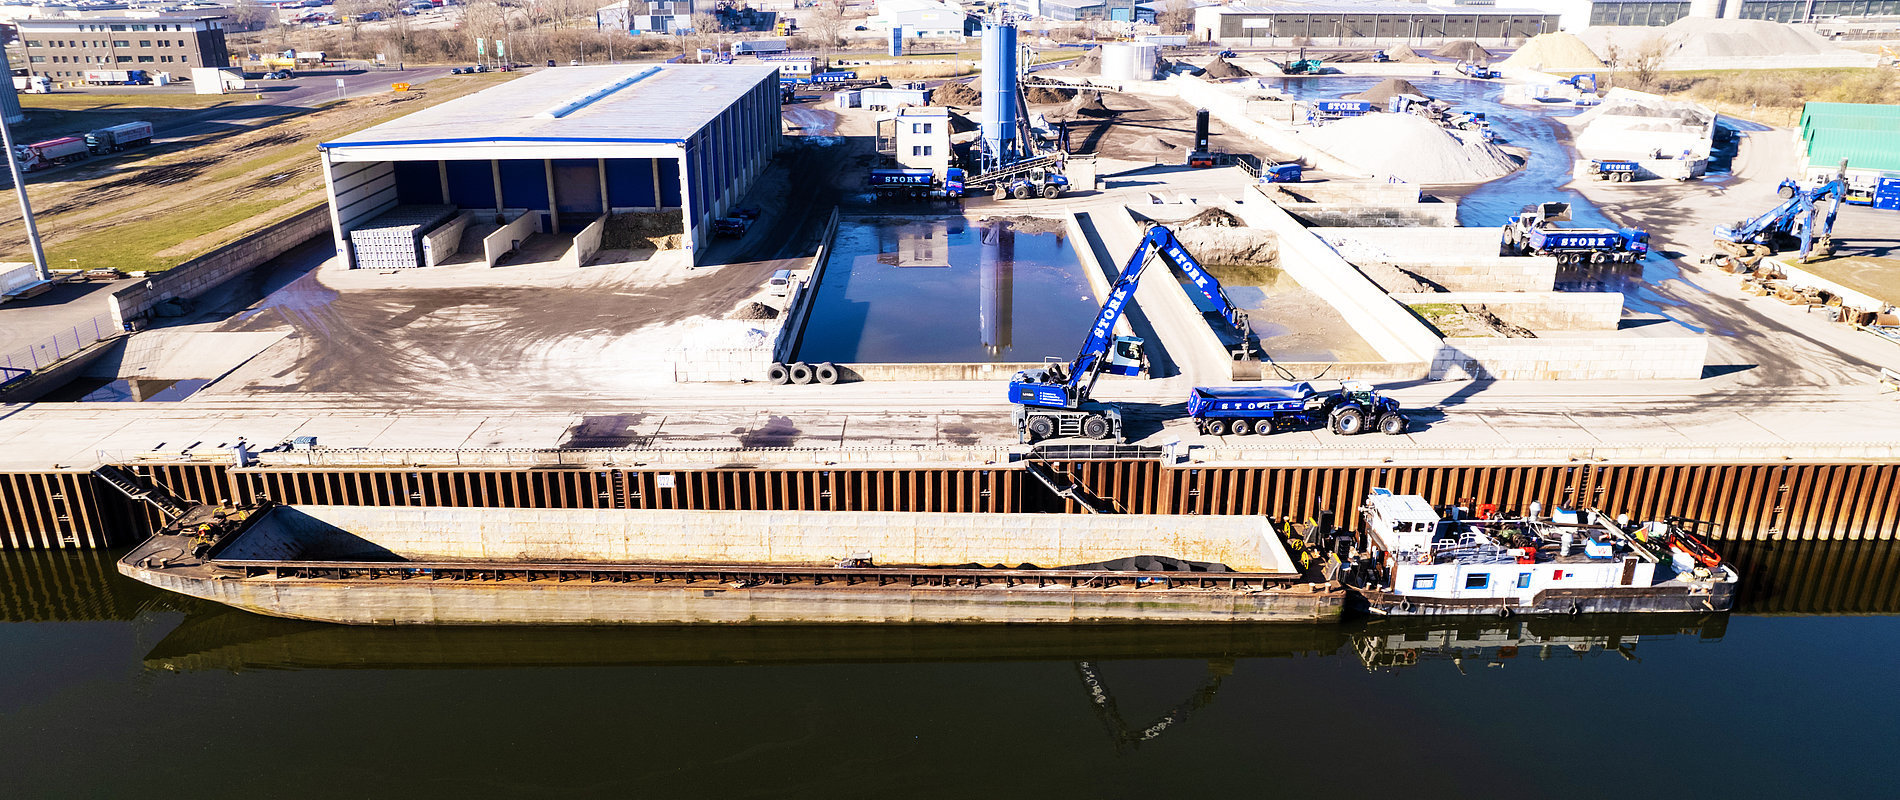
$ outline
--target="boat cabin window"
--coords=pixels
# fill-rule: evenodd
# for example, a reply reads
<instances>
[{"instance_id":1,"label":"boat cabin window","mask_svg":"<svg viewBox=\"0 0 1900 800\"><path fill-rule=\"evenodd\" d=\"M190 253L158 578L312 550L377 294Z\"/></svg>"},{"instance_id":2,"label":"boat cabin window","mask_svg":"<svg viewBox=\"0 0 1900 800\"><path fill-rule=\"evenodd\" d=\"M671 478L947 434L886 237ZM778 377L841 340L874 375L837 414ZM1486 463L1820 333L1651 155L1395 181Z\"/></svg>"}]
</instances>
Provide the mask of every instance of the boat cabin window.
<instances>
[{"instance_id":1,"label":"boat cabin window","mask_svg":"<svg viewBox=\"0 0 1900 800\"><path fill-rule=\"evenodd\" d=\"M1488 573L1474 573L1466 576L1465 589L1481 589L1488 588L1489 577Z\"/></svg>"},{"instance_id":2,"label":"boat cabin window","mask_svg":"<svg viewBox=\"0 0 1900 800\"><path fill-rule=\"evenodd\" d=\"M1517 586L1519 588L1528 588L1531 581L1532 573L1528 572L1523 572L1518 575Z\"/></svg>"},{"instance_id":3,"label":"boat cabin window","mask_svg":"<svg viewBox=\"0 0 1900 800\"><path fill-rule=\"evenodd\" d=\"M1414 577L1412 589L1417 590L1430 590L1435 589L1436 575L1432 574L1421 574Z\"/></svg>"}]
</instances>

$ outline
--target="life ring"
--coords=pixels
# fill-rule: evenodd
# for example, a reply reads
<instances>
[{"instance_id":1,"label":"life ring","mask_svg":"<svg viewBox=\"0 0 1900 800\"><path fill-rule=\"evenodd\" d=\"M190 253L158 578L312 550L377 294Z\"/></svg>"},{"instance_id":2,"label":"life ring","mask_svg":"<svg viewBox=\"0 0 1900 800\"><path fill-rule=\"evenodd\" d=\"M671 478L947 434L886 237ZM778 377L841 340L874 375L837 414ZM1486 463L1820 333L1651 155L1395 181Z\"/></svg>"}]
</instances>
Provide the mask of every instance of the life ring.
<instances>
[{"instance_id":1,"label":"life ring","mask_svg":"<svg viewBox=\"0 0 1900 800\"><path fill-rule=\"evenodd\" d=\"M1434 561L1431 551L1428 547L1427 549L1421 550L1416 562L1419 565L1432 565Z\"/></svg>"},{"instance_id":2,"label":"life ring","mask_svg":"<svg viewBox=\"0 0 1900 800\"><path fill-rule=\"evenodd\" d=\"M1488 503L1479 506L1477 510L1477 518L1481 520L1487 520L1496 517L1498 512L1498 506L1492 503Z\"/></svg>"},{"instance_id":3,"label":"life ring","mask_svg":"<svg viewBox=\"0 0 1900 800\"><path fill-rule=\"evenodd\" d=\"M1495 616L1501 619L1509 618L1512 614L1511 610L1506 607L1499 607L1495 612Z\"/></svg>"},{"instance_id":4,"label":"life ring","mask_svg":"<svg viewBox=\"0 0 1900 800\"><path fill-rule=\"evenodd\" d=\"M1582 611L1580 603L1574 602L1567 612L1573 616L1581 615Z\"/></svg>"}]
</instances>

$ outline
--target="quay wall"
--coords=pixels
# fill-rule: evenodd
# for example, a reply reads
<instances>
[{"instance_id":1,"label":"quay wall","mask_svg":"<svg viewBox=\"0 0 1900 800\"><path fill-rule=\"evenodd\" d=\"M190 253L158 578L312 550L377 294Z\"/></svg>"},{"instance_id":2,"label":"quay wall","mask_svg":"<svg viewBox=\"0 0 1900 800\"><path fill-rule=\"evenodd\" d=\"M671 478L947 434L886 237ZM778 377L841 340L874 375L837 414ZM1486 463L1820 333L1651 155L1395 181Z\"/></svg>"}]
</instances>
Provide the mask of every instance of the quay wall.
<instances>
[{"instance_id":1,"label":"quay wall","mask_svg":"<svg viewBox=\"0 0 1900 800\"><path fill-rule=\"evenodd\" d=\"M1520 511L1530 504L1594 507L1643 519L1675 515L1714 523L1717 540L1900 539L1900 461L1760 463L1760 448L1739 446L1720 463L1672 463L1665 452L1648 462L1595 463L1593 457L1555 454L1534 463L1342 464L1340 452L1275 466L1162 463L1158 458L1044 462L1123 513L1253 515L1304 520L1329 511L1342 521L1353 519L1358 505L1374 487L1422 495L1436 504L1468 498ZM126 464L124 468L192 502L263 499L289 504L548 509L597 508L1083 514L1084 508L1050 492L1019 469L1006 466L934 467L761 466L754 468L594 468L284 467L235 469L225 463ZM0 472L0 549L96 548L135 543L156 530L164 520L85 471Z\"/></svg>"}]
</instances>

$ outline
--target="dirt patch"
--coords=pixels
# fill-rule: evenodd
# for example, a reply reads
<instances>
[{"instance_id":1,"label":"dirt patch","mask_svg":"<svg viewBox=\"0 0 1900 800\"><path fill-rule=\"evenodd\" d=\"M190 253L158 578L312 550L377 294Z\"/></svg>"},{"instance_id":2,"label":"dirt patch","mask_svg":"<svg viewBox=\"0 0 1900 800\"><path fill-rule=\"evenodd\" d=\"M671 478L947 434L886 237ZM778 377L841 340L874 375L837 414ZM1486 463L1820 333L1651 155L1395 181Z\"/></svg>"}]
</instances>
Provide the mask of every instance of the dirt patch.
<instances>
[{"instance_id":1,"label":"dirt patch","mask_svg":"<svg viewBox=\"0 0 1900 800\"><path fill-rule=\"evenodd\" d=\"M981 93L970 81L947 83L932 91L930 104L934 106L958 106L962 107L977 106L981 104Z\"/></svg>"},{"instance_id":2,"label":"dirt patch","mask_svg":"<svg viewBox=\"0 0 1900 800\"><path fill-rule=\"evenodd\" d=\"M1177 228L1211 227L1228 228L1234 228L1245 227L1245 223L1231 213L1219 207L1211 207L1191 217L1171 224Z\"/></svg>"},{"instance_id":3,"label":"dirt patch","mask_svg":"<svg viewBox=\"0 0 1900 800\"><path fill-rule=\"evenodd\" d=\"M1538 338L1533 331L1504 320L1484 305L1447 304L1420 304L1409 307L1442 335L1448 337L1520 338Z\"/></svg>"},{"instance_id":4,"label":"dirt patch","mask_svg":"<svg viewBox=\"0 0 1900 800\"><path fill-rule=\"evenodd\" d=\"M1479 64L1488 64L1493 55L1473 40L1457 40L1443 44L1432 51L1434 56Z\"/></svg>"},{"instance_id":5,"label":"dirt patch","mask_svg":"<svg viewBox=\"0 0 1900 800\"><path fill-rule=\"evenodd\" d=\"M683 231L684 223L680 211L671 211L627 213L611 215L603 227L601 245L603 249L641 249L674 250L682 248L684 241Z\"/></svg>"}]
</instances>

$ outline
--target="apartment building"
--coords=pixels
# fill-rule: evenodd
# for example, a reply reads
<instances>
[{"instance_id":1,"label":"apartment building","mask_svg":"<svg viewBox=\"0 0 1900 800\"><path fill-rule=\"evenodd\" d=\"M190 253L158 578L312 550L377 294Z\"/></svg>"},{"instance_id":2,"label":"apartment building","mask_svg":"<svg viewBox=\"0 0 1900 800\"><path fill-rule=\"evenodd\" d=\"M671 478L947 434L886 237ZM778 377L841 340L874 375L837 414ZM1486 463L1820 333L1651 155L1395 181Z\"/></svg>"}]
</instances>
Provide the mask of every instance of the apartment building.
<instances>
[{"instance_id":1,"label":"apartment building","mask_svg":"<svg viewBox=\"0 0 1900 800\"><path fill-rule=\"evenodd\" d=\"M17 24L31 74L46 76L55 80L83 80L86 70L135 69L164 72L185 72L194 67L224 67L231 63L221 17L96 17L88 18L17 19Z\"/></svg>"}]
</instances>

